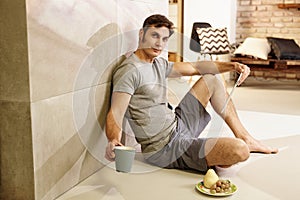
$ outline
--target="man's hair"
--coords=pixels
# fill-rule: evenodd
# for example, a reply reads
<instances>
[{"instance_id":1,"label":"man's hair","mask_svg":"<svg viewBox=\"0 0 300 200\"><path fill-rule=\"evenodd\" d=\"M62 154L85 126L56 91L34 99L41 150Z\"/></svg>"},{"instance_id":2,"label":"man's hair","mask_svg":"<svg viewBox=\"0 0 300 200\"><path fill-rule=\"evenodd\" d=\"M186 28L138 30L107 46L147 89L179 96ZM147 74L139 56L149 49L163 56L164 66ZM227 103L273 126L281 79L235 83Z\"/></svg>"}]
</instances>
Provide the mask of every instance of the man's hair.
<instances>
[{"instance_id":1,"label":"man's hair","mask_svg":"<svg viewBox=\"0 0 300 200\"><path fill-rule=\"evenodd\" d=\"M146 32L149 27L157 27L155 28L165 27L169 29L169 36L171 36L174 32L174 24L168 19L164 16L159 14L154 14L145 19L143 26L144 32Z\"/></svg>"}]
</instances>

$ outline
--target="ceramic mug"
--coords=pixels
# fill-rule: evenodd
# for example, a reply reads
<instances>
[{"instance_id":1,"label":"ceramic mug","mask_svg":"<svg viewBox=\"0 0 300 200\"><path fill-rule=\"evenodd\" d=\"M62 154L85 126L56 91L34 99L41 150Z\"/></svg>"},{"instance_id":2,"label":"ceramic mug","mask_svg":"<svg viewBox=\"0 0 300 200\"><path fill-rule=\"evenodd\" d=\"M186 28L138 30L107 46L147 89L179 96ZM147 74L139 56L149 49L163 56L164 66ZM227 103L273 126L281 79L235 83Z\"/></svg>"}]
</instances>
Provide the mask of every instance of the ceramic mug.
<instances>
[{"instance_id":1,"label":"ceramic mug","mask_svg":"<svg viewBox=\"0 0 300 200\"><path fill-rule=\"evenodd\" d=\"M127 146L117 146L114 148L115 158L115 163L116 171L120 172L124 172L127 173L131 171L131 170L135 155L135 148Z\"/></svg>"}]
</instances>

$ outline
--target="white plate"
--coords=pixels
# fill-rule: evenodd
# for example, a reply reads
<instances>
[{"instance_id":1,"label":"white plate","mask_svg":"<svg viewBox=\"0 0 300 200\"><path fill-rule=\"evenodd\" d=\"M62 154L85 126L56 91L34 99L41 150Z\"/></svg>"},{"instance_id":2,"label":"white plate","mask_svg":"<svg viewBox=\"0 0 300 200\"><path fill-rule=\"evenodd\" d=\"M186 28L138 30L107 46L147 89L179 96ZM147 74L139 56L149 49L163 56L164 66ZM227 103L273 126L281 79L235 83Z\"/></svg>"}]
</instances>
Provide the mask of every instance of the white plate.
<instances>
[{"instance_id":1,"label":"white plate","mask_svg":"<svg viewBox=\"0 0 300 200\"><path fill-rule=\"evenodd\" d=\"M197 183L195 187L196 187L197 190L204 194L210 195L213 196L227 196L232 195L237 192L237 186L232 183L233 182L229 182L231 183L231 190L230 192L218 193L212 194L208 188L204 187L204 184L202 180L201 182Z\"/></svg>"}]
</instances>

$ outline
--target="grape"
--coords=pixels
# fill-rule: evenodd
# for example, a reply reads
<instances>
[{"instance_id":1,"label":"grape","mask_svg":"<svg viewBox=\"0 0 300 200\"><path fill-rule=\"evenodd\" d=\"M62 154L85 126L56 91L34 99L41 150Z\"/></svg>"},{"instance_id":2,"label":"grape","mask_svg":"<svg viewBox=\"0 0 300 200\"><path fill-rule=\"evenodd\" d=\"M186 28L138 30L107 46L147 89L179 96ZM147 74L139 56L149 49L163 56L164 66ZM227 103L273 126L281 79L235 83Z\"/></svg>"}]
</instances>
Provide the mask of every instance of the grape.
<instances>
[{"instance_id":1,"label":"grape","mask_svg":"<svg viewBox=\"0 0 300 200\"><path fill-rule=\"evenodd\" d=\"M229 180L218 180L216 183L211 186L210 191L211 194L220 193L227 193L231 192L232 188L231 190L231 184Z\"/></svg>"},{"instance_id":2,"label":"grape","mask_svg":"<svg viewBox=\"0 0 300 200\"><path fill-rule=\"evenodd\" d=\"M217 186L215 185L217 184L213 184L210 189L216 189Z\"/></svg>"}]
</instances>

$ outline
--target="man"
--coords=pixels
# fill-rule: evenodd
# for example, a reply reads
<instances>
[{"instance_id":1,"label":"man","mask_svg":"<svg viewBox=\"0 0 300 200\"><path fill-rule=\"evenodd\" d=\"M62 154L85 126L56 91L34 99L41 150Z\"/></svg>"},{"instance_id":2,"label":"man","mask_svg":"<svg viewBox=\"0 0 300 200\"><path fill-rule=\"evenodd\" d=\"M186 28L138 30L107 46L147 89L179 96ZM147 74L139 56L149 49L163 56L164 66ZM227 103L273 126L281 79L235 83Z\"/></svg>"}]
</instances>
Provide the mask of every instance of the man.
<instances>
[{"instance_id":1,"label":"man","mask_svg":"<svg viewBox=\"0 0 300 200\"><path fill-rule=\"evenodd\" d=\"M111 99L111 107L107 115L106 124L106 133L108 140L108 144L106 148L106 159L113 161L114 157L113 147L121 144L122 123L125 116L129 123L141 148L146 161L160 167L198 170L204 172L209 168L213 166L227 167L247 159L251 152L276 153L277 149L266 146L252 137L241 123L231 100L222 112L228 94L222 83L214 74L232 71L243 73L239 83L243 82L250 73L250 69L245 65L239 63L206 61L192 62L169 62L159 56L166 46L169 38L173 32L173 23L161 15L152 15L145 20L142 28L139 33L139 42L138 49L115 70L113 77L113 91ZM167 95L167 77L202 75L200 79L195 83L173 112L168 106ZM198 137L210 120L210 116L205 108L209 103L224 120L234 133L235 137L203 138Z\"/></svg>"}]
</instances>

